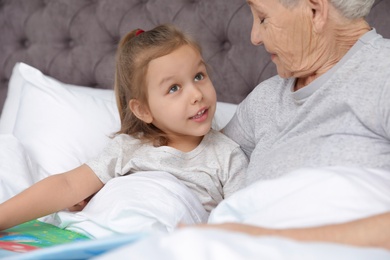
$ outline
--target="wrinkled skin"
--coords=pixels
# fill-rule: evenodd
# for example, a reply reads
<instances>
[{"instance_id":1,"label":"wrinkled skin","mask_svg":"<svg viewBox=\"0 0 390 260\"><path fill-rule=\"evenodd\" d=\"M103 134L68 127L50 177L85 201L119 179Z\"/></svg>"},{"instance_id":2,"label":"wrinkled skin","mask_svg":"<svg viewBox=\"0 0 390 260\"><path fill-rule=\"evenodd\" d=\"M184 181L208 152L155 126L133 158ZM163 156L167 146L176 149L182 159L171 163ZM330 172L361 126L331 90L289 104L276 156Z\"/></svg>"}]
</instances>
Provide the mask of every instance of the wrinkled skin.
<instances>
[{"instance_id":1,"label":"wrinkled skin","mask_svg":"<svg viewBox=\"0 0 390 260\"><path fill-rule=\"evenodd\" d=\"M253 23L251 35L251 40L254 45L264 44L265 49L271 54L272 61L276 64L278 73L281 77L285 78L294 77L298 78L296 88L296 90L308 84L316 78L324 73L336 64L345 54L362 34L369 30L368 24L363 20L348 21L344 18L329 4L324 4L324 1L300 1L298 5L289 8L284 6L277 0L252 0L247 2L249 3L253 17Z\"/></svg>"}]
</instances>

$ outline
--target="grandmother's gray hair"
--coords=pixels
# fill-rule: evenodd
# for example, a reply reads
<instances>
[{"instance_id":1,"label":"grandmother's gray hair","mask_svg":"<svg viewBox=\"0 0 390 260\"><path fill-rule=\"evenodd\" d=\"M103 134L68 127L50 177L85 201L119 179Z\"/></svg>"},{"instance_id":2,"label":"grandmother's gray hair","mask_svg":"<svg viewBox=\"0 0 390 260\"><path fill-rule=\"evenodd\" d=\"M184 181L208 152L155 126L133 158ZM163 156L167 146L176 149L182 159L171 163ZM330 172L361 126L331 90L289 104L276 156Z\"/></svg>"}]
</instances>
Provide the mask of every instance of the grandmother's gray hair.
<instances>
[{"instance_id":1,"label":"grandmother's gray hair","mask_svg":"<svg viewBox=\"0 0 390 260\"><path fill-rule=\"evenodd\" d=\"M363 18L368 15L375 1L376 0L329 0L329 1L344 17L348 19L352 19ZM283 5L287 7L291 7L291 8L298 4L298 3L303 0L279 0Z\"/></svg>"}]
</instances>

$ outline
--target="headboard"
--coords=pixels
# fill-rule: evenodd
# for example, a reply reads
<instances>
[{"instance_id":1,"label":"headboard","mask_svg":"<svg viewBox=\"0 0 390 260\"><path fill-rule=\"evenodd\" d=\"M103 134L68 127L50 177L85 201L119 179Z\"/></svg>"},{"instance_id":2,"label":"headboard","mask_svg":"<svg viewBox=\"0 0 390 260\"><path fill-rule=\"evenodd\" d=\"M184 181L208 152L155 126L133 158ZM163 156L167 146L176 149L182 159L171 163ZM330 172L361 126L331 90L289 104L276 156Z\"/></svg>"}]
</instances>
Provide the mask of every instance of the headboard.
<instances>
[{"instance_id":1,"label":"headboard","mask_svg":"<svg viewBox=\"0 0 390 260\"><path fill-rule=\"evenodd\" d=\"M137 28L148 30L161 23L173 23L194 36L200 43L203 49L203 56L212 69L211 74L219 101L238 103L260 82L277 73L273 65L263 47L251 46L250 33L252 22L251 14L245 0L45 0L0 0L0 113L7 93L7 87L14 63L22 61L65 83L100 88L113 88L114 54L119 39L130 30ZM390 0L377 0L367 20L385 37L390 38Z\"/></svg>"}]
</instances>

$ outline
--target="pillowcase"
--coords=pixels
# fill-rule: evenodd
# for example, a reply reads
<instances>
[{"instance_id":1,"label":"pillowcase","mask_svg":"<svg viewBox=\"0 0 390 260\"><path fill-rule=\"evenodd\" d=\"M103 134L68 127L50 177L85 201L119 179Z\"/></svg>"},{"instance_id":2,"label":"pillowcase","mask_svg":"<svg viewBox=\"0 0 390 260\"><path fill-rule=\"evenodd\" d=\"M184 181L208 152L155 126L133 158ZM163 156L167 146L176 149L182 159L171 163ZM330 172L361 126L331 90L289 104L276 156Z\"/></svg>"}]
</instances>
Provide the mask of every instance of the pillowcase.
<instances>
[{"instance_id":1,"label":"pillowcase","mask_svg":"<svg viewBox=\"0 0 390 260\"><path fill-rule=\"evenodd\" d=\"M235 113L237 106L238 105L230 103L222 102L217 102L217 105L215 114L213 122L212 128L218 131L224 128L226 125L231 119Z\"/></svg>"},{"instance_id":2,"label":"pillowcase","mask_svg":"<svg viewBox=\"0 0 390 260\"><path fill-rule=\"evenodd\" d=\"M38 70L24 63L17 63L14 68L10 80L8 94L0 122L0 134L13 134L22 144L31 158L34 168L38 170L34 174L34 182L50 175L67 171L76 167L99 154L109 140L111 135L119 129L120 123L113 90L94 89L80 86L65 84L43 74Z\"/></svg>"},{"instance_id":3,"label":"pillowcase","mask_svg":"<svg viewBox=\"0 0 390 260\"><path fill-rule=\"evenodd\" d=\"M17 139L13 135L0 135L0 181L0 203L1 203L9 199L16 194L22 191L33 184L33 180L31 174L31 162L29 157L24 148Z\"/></svg>"}]
</instances>

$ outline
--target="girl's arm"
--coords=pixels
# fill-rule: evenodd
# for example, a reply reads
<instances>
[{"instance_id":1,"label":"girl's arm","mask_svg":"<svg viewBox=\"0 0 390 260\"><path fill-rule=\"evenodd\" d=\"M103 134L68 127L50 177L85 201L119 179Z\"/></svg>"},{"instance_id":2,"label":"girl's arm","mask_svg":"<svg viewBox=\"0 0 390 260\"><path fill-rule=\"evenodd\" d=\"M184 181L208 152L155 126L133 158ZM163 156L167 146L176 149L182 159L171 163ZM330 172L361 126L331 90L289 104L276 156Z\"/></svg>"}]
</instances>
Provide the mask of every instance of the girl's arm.
<instances>
[{"instance_id":1,"label":"girl's arm","mask_svg":"<svg viewBox=\"0 0 390 260\"><path fill-rule=\"evenodd\" d=\"M58 211L70 207L83 200L89 196L95 193L103 187L103 183L87 165L83 165L68 172L51 176L46 178L5 202L0 205L0 230L6 229L11 227Z\"/></svg>"}]
</instances>

